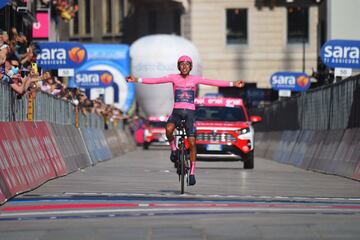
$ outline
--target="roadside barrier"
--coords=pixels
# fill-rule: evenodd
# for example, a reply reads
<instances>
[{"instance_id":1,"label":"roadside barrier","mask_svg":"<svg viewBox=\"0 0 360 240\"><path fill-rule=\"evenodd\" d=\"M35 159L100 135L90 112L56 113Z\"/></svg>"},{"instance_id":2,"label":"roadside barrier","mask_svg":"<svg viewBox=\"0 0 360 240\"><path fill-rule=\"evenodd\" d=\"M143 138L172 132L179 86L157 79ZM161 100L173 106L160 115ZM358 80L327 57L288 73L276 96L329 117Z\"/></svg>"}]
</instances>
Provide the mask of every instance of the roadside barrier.
<instances>
[{"instance_id":1,"label":"roadside barrier","mask_svg":"<svg viewBox=\"0 0 360 240\"><path fill-rule=\"evenodd\" d=\"M6 198L1 189L0 187L0 204L4 203L7 199Z\"/></svg>"},{"instance_id":2,"label":"roadside barrier","mask_svg":"<svg viewBox=\"0 0 360 240\"><path fill-rule=\"evenodd\" d=\"M301 166L305 165L304 160L307 153L308 155L309 148L311 144L310 144L314 135L314 131L306 130L302 131L300 131L299 134L297 141L294 146L292 153L289 157L289 162L298 167L303 167Z\"/></svg>"},{"instance_id":3,"label":"roadside barrier","mask_svg":"<svg viewBox=\"0 0 360 240\"><path fill-rule=\"evenodd\" d=\"M136 149L136 143L134 139L131 135L131 133L127 130L116 130L120 140L120 145L122 149L126 152L132 151Z\"/></svg>"},{"instance_id":4,"label":"roadside barrier","mask_svg":"<svg viewBox=\"0 0 360 240\"><path fill-rule=\"evenodd\" d=\"M352 176L352 178L359 180L360 180L360 159L355 170Z\"/></svg>"},{"instance_id":5,"label":"roadside barrier","mask_svg":"<svg viewBox=\"0 0 360 240\"><path fill-rule=\"evenodd\" d=\"M12 130L12 125L5 123L0 123L0 150L1 170L0 174L2 185L2 191L9 197L18 193L26 190L28 186L24 176L23 176L20 168L20 164L14 152L12 145L17 141L13 135ZM7 193L4 192L6 187Z\"/></svg>"},{"instance_id":6,"label":"roadside barrier","mask_svg":"<svg viewBox=\"0 0 360 240\"><path fill-rule=\"evenodd\" d=\"M256 132L255 137L255 155L259 157L265 157L265 154L268 148L270 143L270 139L267 136L268 133L266 132Z\"/></svg>"},{"instance_id":7,"label":"roadside barrier","mask_svg":"<svg viewBox=\"0 0 360 240\"><path fill-rule=\"evenodd\" d=\"M282 132L270 132L269 135L269 145L265 153L265 158L273 159L275 160L274 156L278 150L278 146L282 135Z\"/></svg>"},{"instance_id":8,"label":"roadside barrier","mask_svg":"<svg viewBox=\"0 0 360 240\"><path fill-rule=\"evenodd\" d=\"M115 129L111 130L103 131L108 145L113 155L113 157L115 157L119 156L125 152L124 148L120 147L122 143L120 137Z\"/></svg>"},{"instance_id":9,"label":"roadside barrier","mask_svg":"<svg viewBox=\"0 0 360 240\"><path fill-rule=\"evenodd\" d=\"M136 149L137 147L137 146L136 142L129 129L127 128L124 129L124 130L126 137L129 150L130 151L132 151Z\"/></svg>"},{"instance_id":10,"label":"roadside barrier","mask_svg":"<svg viewBox=\"0 0 360 240\"><path fill-rule=\"evenodd\" d=\"M311 134L310 132L309 135L312 138L309 138L307 144L307 148L306 152L304 156L303 162L301 163L300 167L306 169L311 169L311 166L313 158L317 150L323 142L326 135L326 131L322 131L322 130L319 131L307 130L314 133Z\"/></svg>"},{"instance_id":11,"label":"roadside barrier","mask_svg":"<svg viewBox=\"0 0 360 240\"><path fill-rule=\"evenodd\" d=\"M292 164L291 159L290 157L294 148L295 144L296 144L300 134L300 131L283 131L281 137L279 145L278 143L278 148L274 156L274 160L284 163L288 164Z\"/></svg>"},{"instance_id":12,"label":"roadside barrier","mask_svg":"<svg viewBox=\"0 0 360 240\"><path fill-rule=\"evenodd\" d=\"M325 131L317 131L317 134L319 137L317 145L319 145L313 155L309 168L315 170L327 172L331 173L331 166L332 160L334 156L341 141L343 134L344 130L327 130L329 131L323 130Z\"/></svg>"},{"instance_id":13,"label":"roadside barrier","mask_svg":"<svg viewBox=\"0 0 360 240\"><path fill-rule=\"evenodd\" d=\"M91 158L92 164L95 164L101 161L103 161L108 160L112 158L112 153L108 145L107 144L106 139L102 130L98 129L84 128L80 128L81 135L84 140Z\"/></svg>"},{"instance_id":14,"label":"roadside barrier","mask_svg":"<svg viewBox=\"0 0 360 240\"><path fill-rule=\"evenodd\" d=\"M334 162L332 165L333 167L331 172L343 176L352 177L356 171L357 164L360 160L360 129L346 129L341 141L337 150L334 156ZM360 180L360 176L356 178ZM355 172L354 171L355 168Z\"/></svg>"},{"instance_id":15,"label":"roadside barrier","mask_svg":"<svg viewBox=\"0 0 360 240\"><path fill-rule=\"evenodd\" d=\"M52 130L54 134L56 141L58 144L62 155L66 163L67 168L69 173L77 170L83 168L87 167L91 165L91 160L87 150L84 142L78 129L72 125L63 125L48 123L48 125Z\"/></svg>"},{"instance_id":16,"label":"roadside barrier","mask_svg":"<svg viewBox=\"0 0 360 240\"><path fill-rule=\"evenodd\" d=\"M71 125L62 125L40 121L38 122L0 122L0 204L2 204L12 197L35 188L49 180L95 164L98 162L108 160L129 151L136 149L135 142L128 129L124 130L116 129L108 130L94 129L90 128L78 129Z\"/></svg>"},{"instance_id":17,"label":"roadside barrier","mask_svg":"<svg viewBox=\"0 0 360 240\"><path fill-rule=\"evenodd\" d=\"M53 165L55 172L56 176L63 176L67 174L68 172L65 161L64 160L61 154L60 150L51 130L47 126L46 122L40 121L42 122L25 122L30 126L34 124L34 125L39 127L36 129L35 134L38 138L45 148L45 153L47 153L48 157ZM36 147L33 151L37 151Z\"/></svg>"},{"instance_id":18,"label":"roadside barrier","mask_svg":"<svg viewBox=\"0 0 360 240\"><path fill-rule=\"evenodd\" d=\"M5 183L4 180L4 176L3 171L4 171L7 164L6 160L4 155L0 155L0 205L6 201L7 199L11 197L11 195L7 188Z\"/></svg>"},{"instance_id":19,"label":"roadside barrier","mask_svg":"<svg viewBox=\"0 0 360 240\"><path fill-rule=\"evenodd\" d=\"M131 151L131 147L129 143L128 142L128 137L126 133L124 131L120 130L116 130L120 140L120 145L122 149L126 152L127 152Z\"/></svg>"},{"instance_id":20,"label":"roadside barrier","mask_svg":"<svg viewBox=\"0 0 360 240\"><path fill-rule=\"evenodd\" d=\"M265 151L264 157L268 159L293 165L304 169L320 171L325 173L334 174L360 180L360 129L350 129L344 130L340 129L338 130L307 130L295 131L273 132L266 132L256 133L255 144L256 149L255 153L257 157L263 157L261 152L257 153L258 150Z\"/></svg>"},{"instance_id":21,"label":"roadside barrier","mask_svg":"<svg viewBox=\"0 0 360 240\"><path fill-rule=\"evenodd\" d=\"M357 129L357 132L355 132L355 136L354 141L349 150L348 155L350 157L348 157L350 164L350 166L356 166L356 167L352 176L352 178L354 178L360 180L360 139L360 129ZM357 161L357 164L353 165L353 163L356 163Z\"/></svg>"},{"instance_id":22,"label":"roadside barrier","mask_svg":"<svg viewBox=\"0 0 360 240\"><path fill-rule=\"evenodd\" d=\"M292 97L274 102L267 106L250 109L250 115L258 115L264 117L263 121L254 126L255 132L259 131L270 132L268 131L301 130L319 130L356 128L360 128L360 74L337 82L312 89Z\"/></svg>"},{"instance_id":23,"label":"roadside barrier","mask_svg":"<svg viewBox=\"0 0 360 240\"><path fill-rule=\"evenodd\" d=\"M30 190L40 185L46 181L57 176L66 174L66 167L63 159L59 151L51 133L44 122L14 122L16 123L0 122L0 151L2 165L1 168L1 178L8 191L7 197L13 196L25 191Z\"/></svg>"}]
</instances>

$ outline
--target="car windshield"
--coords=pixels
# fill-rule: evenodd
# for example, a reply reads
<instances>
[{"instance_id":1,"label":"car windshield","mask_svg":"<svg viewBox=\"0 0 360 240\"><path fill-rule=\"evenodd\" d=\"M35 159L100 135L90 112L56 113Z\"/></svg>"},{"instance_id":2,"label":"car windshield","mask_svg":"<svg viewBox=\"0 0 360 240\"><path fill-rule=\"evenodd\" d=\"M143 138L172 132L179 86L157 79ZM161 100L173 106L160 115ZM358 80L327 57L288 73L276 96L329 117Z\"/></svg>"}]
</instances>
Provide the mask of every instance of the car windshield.
<instances>
[{"instance_id":1,"label":"car windshield","mask_svg":"<svg viewBox=\"0 0 360 240\"><path fill-rule=\"evenodd\" d=\"M154 121L150 121L149 124L151 127L158 128L164 128L166 126L166 122Z\"/></svg>"},{"instance_id":2,"label":"car windshield","mask_svg":"<svg viewBox=\"0 0 360 240\"><path fill-rule=\"evenodd\" d=\"M226 107L201 106L197 106L196 109L196 120L199 121L227 121L231 122L242 121L247 121L247 120L242 108Z\"/></svg>"}]
</instances>

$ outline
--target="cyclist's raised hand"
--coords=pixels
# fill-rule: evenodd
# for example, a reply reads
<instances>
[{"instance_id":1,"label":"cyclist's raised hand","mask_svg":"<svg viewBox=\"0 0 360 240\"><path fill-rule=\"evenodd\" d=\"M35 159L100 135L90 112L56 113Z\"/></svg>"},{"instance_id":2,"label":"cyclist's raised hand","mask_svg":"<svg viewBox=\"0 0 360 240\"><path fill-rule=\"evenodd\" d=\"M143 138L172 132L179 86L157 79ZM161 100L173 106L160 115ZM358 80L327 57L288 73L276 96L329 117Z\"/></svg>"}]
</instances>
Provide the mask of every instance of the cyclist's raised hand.
<instances>
[{"instance_id":1,"label":"cyclist's raised hand","mask_svg":"<svg viewBox=\"0 0 360 240\"><path fill-rule=\"evenodd\" d=\"M131 76L127 76L126 79L127 82L138 82L138 79L133 76L129 75Z\"/></svg>"},{"instance_id":2,"label":"cyclist's raised hand","mask_svg":"<svg viewBox=\"0 0 360 240\"><path fill-rule=\"evenodd\" d=\"M239 81L235 81L233 85L234 87L243 88L245 85L245 81L241 80L237 80Z\"/></svg>"}]
</instances>

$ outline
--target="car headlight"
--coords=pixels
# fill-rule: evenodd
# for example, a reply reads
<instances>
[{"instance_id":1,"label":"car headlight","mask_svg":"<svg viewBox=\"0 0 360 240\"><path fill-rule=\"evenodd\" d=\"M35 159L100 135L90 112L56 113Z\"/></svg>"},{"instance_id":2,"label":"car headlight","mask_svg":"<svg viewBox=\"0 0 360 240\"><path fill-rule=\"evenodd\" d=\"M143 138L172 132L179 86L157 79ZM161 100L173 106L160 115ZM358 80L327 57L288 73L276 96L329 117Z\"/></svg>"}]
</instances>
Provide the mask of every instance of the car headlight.
<instances>
[{"instance_id":1,"label":"car headlight","mask_svg":"<svg viewBox=\"0 0 360 240\"><path fill-rule=\"evenodd\" d=\"M244 129L240 129L235 131L236 133L242 135L240 134L245 134L250 132L250 129L248 128L242 128Z\"/></svg>"},{"instance_id":2,"label":"car headlight","mask_svg":"<svg viewBox=\"0 0 360 240\"><path fill-rule=\"evenodd\" d=\"M151 131L150 131L147 129L145 129L144 132L144 136L147 137L152 135Z\"/></svg>"}]
</instances>

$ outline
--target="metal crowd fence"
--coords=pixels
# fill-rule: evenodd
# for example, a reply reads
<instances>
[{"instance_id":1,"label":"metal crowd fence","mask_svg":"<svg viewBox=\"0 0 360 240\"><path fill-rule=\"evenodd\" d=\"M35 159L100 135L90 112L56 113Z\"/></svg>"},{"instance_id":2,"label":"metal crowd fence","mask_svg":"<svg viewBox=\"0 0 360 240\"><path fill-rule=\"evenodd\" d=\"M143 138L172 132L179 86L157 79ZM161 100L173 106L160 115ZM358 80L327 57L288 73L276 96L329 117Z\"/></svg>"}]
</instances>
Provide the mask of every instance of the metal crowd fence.
<instances>
[{"instance_id":1,"label":"metal crowd fence","mask_svg":"<svg viewBox=\"0 0 360 240\"><path fill-rule=\"evenodd\" d=\"M84 114L79 114L79 127L82 128L89 128L87 127L96 128L104 128L105 123L103 118L93 113L89 114L86 115Z\"/></svg>"},{"instance_id":2,"label":"metal crowd fence","mask_svg":"<svg viewBox=\"0 0 360 240\"><path fill-rule=\"evenodd\" d=\"M250 109L251 114L263 116L263 121L255 126L256 130L261 131L305 130L322 130L337 129L360 128L360 74L333 84L320 87L287 99L282 99L268 106L260 108Z\"/></svg>"},{"instance_id":3,"label":"metal crowd fence","mask_svg":"<svg viewBox=\"0 0 360 240\"><path fill-rule=\"evenodd\" d=\"M0 81L0 121L19 121L26 120L27 118L27 111L28 103L27 98L23 98L19 99L16 94L12 91L10 86L9 85L5 83Z\"/></svg>"},{"instance_id":4,"label":"metal crowd fence","mask_svg":"<svg viewBox=\"0 0 360 240\"><path fill-rule=\"evenodd\" d=\"M37 92L36 97L32 98L27 94L26 94L20 98L13 92L8 84L0 81L0 121L4 121L8 122L13 121L23 121L32 120L36 121L40 120L65 125L78 125L78 127L95 128L103 129L105 125L104 118L93 113L90 113L86 115L80 112L77 114L76 106L69 101L57 98L50 94L42 92Z\"/></svg>"},{"instance_id":5,"label":"metal crowd fence","mask_svg":"<svg viewBox=\"0 0 360 240\"><path fill-rule=\"evenodd\" d=\"M33 120L45 120L49 122L62 124L65 125L75 125L76 113L76 106L71 103L71 102L59 99L52 95L45 93L39 92L34 100L33 109Z\"/></svg>"}]
</instances>

